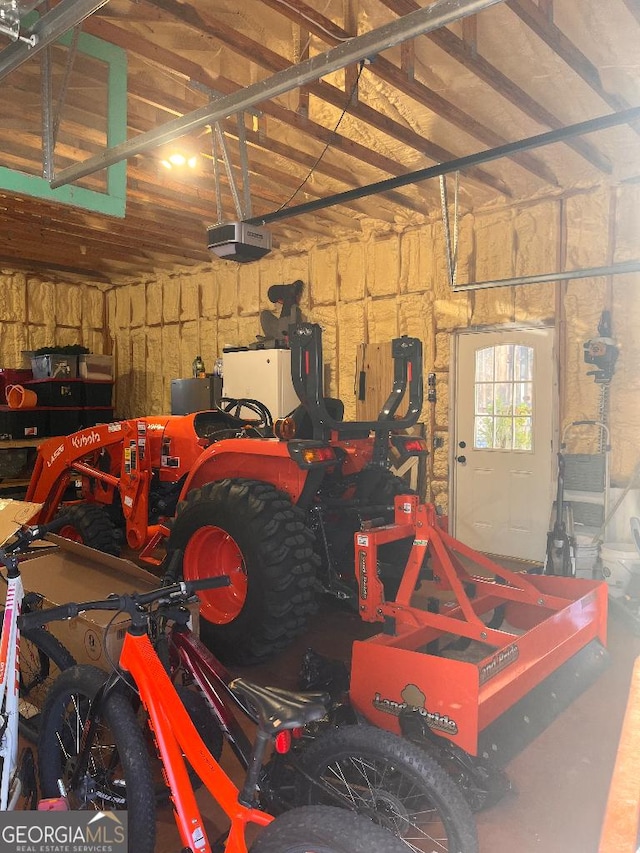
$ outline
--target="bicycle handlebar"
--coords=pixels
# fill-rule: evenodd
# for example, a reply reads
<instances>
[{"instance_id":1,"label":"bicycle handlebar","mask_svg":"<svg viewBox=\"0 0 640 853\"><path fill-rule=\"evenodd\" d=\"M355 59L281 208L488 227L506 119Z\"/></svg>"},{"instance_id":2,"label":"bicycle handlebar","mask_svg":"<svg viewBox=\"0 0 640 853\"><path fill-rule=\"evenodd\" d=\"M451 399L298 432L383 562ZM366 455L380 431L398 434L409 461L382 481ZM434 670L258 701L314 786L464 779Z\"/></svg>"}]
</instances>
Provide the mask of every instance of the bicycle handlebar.
<instances>
[{"instance_id":1,"label":"bicycle handlebar","mask_svg":"<svg viewBox=\"0 0 640 853\"><path fill-rule=\"evenodd\" d=\"M64 525L69 523L67 517L62 515L44 524L32 526L26 526L19 529L15 534L14 540L0 549L0 563L4 563L4 558L8 556L13 556L20 553L36 540L42 539L49 533L53 533L61 529Z\"/></svg>"},{"instance_id":2,"label":"bicycle handlebar","mask_svg":"<svg viewBox=\"0 0 640 853\"><path fill-rule=\"evenodd\" d=\"M114 594L106 599L79 603L73 602L34 612L22 614L17 621L21 631L43 626L51 622L74 618L83 612L91 610L125 611L132 617L147 605L164 599L168 601L186 601L198 590L219 588L230 585L230 578L225 575L206 579L179 582L168 586L158 588L146 593L138 593Z\"/></svg>"}]
</instances>

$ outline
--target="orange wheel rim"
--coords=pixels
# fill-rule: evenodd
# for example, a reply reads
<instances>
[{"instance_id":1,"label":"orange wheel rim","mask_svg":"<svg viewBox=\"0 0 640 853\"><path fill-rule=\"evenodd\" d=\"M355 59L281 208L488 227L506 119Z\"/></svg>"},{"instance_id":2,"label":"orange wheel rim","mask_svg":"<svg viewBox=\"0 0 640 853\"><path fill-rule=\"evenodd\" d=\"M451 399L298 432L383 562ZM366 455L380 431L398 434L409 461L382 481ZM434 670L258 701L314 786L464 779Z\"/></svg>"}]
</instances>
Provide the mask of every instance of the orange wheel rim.
<instances>
[{"instance_id":1,"label":"orange wheel rim","mask_svg":"<svg viewBox=\"0 0 640 853\"><path fill-rule=\"evenodd\" d=\"M208 591L204 590L199 591L198 596L201 602L201 614L208 621L215 624L226 624L237 618L245 603L248 588L246 568L242 553L236 542L228 532L216 526L206 526L198 529L188 542L183 559L183 575L186 580L198 580L226 575L230 578L230 586Z\"/></svg>"}]
</instances>

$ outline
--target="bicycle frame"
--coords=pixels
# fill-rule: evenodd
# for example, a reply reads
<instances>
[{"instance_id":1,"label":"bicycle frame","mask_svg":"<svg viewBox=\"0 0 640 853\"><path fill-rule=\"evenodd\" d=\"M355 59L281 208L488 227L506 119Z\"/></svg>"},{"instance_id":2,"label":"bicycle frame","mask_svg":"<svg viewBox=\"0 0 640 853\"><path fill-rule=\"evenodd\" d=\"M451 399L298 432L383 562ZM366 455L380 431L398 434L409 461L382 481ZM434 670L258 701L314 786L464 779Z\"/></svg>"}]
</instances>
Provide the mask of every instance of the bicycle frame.
<instances>
[{"instance_id":1,"label":"bicycle frame","mask_svg":"<svg viewBox=\"0 0 640 853\"><path fill-rule=\"evenodd\" d=\"M169 634L169 642L176 651L185 670L199 688L204 698L209 705L215 718L232 750L244 768L248 769L251 759L252 747L250 742L235 716L229 709L230 702L245 715L253 719L251 712L244 706L229 687L232 676L214 655L188 627L182 628L173 626Z\"/></svg>"},{"instance_id":2,"label":"bicycle frame","mask_svg":"<svg viewBox=\"0 0 640 853\"><path fill-rule=\"evenodd\" d=\"M147 711L166 775L174 807L175 818L183 844L199 853L211 853L212 849L206 833L185 764L186 759L230 820L231 825L225 848L226 853L246 853L245 828L251 823L264 827L273 820L272 816L260 810L243 805L239 799L240 791L210 753L197 731L162 664L147 634L135 634L128 630L125 636L119 662L122 669L131 675L139 691L141 701Z\"/></svg>"},{"instance_id":3,"label":"bicycle frame","mask_svg":"<svg viewBox=\"0 0 640 853\"><path fill-rule=\"evenodd\" d=\"M2 634L0 638L0 722L1 726L0 747L0 757L2 761L2 772L0 782L0 811L14 810L21 793L22 783L17 773L18 761L19 717L18 709L19 697L19 655L20 633L17 620L21 612L24 595L23 583L19 573L14 577L15 568L8 571L6 600L2 623Z\"/></svg>"}]
</instances>

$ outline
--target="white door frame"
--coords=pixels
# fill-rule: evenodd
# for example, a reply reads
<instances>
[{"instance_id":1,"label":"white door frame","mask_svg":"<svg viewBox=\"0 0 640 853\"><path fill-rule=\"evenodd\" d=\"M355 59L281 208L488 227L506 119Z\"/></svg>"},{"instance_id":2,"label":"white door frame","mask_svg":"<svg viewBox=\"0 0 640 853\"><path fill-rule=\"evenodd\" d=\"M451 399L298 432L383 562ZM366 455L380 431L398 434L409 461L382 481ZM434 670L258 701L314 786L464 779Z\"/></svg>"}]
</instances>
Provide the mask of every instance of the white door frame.
<instances>
[{"instance_id":1,"label":"white door frame","mask_svg":"<svg viewBox=\"0 0 640 853\"><path fill-rule=\"evenodd\" d=\"M552 410L552 438L550 478L552 483L556 484L557 474L557 454L559 447L559 336L557 326L547 323L509 323L461 328L452 331L450 346L450 386L448 423L449 452L448 456L449 476L449 508L448 517L450 533L456 537L456 465L457 447L456 438L458 429L456 400L457 396L458 341L462 335L477 333L494 333L543 329L550 330L553 334L552 348L553 360L552 376L553 380L551 400ZM556 494L555 484L551 496Z\"/></svg>"}]
</instances>

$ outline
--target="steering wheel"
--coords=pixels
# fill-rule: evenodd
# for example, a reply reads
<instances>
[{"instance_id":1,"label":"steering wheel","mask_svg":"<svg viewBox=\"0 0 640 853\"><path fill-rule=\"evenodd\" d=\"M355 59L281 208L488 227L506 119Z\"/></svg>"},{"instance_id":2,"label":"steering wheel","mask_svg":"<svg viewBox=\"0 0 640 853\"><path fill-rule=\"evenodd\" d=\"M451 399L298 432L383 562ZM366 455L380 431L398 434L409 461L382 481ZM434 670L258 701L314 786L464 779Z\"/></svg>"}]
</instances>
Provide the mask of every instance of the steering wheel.
<instances>
[{"instance_id":1,"label":"steering wheel","mask_svg":"<svg viewBox=\"0 0 640 853\"><path fill-rule=\"evenodd\" d=\"M269 430L273 428L273 418L270 412L266 406L258 400L247 398L233 398L221 397L218 402L218 408L225 412L242 421L247 425L257 429L261 428ZM257 419L248 419L241 414L243 409L253 413L258 416Z\"/></svg>"}]
</instances>

